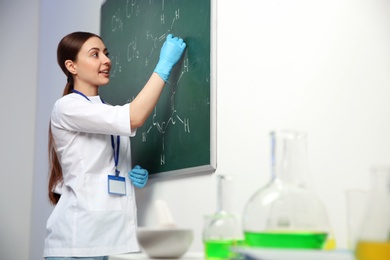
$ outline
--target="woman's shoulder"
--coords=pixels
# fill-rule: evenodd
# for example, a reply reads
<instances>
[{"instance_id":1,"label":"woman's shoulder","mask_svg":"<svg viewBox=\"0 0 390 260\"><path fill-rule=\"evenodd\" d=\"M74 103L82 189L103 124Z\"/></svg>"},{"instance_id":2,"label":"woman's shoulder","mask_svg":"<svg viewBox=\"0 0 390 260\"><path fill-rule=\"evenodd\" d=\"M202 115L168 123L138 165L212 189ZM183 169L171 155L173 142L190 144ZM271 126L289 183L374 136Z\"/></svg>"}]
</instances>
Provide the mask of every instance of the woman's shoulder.
<instances>
[{"instance_id":1,"label":"woman's shoulder","mask_svg":"<svg viewBox=\"0 0 390 260\"><path fill-rule=\"evenodd\" d=\"M57 116L62 114L65 113L74 113L70 111L79 111L83 109L87 104L85 103L90 103L86 99L79 95L72 93L65 95L55 101L52 113L58 114L57 115Z\"/></svg>"},{"instance_id":2,"label":"woman's shoulder","mask_svg":"<svg viewBox=\"0 0 390 260\"><path fill-rule=\"evenodd\" d=\"M67 94L61 97L57 100L57 102L70 101L79 100L83 100L79 98L83 96L81 96L74 93L69 93L71 94Z\"/></svg>"},{"instance_id":3,"label":"woman's shoulder","mask_svg":"<svg viewBox=\"0 0 390 260\"><path fill-rule=\"evenodd\" d=\"M60 98L56 100L55 105L56 106L66 105L70 103L84 102L89 100L87 100L81 96L74 93L70 93L70 94L65 95Z\"/></svg>"}]
</instances>

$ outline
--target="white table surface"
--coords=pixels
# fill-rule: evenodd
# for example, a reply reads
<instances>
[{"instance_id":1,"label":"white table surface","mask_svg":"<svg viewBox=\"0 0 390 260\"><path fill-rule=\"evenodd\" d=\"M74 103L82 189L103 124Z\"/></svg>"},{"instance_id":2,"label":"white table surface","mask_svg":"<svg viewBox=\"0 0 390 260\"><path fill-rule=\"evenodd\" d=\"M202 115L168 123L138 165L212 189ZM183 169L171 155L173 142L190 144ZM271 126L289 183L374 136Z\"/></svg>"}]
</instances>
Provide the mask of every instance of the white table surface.
<instances>
[{"instance_id":1,"label":"white table surface","mask_svg":"<svg viewBox=\"0 0 390 260\"><path fill-rule=\"evenodd\" d=\"M253 259L268 260L354 260L353 253L347 250L321 251L315 250L283 250L259 249L235 248L234 252L235 251L245 253ZM109 256L109 260L151 259L146 254L142 253L133 253L131 254L126 254ZM180 258L180 260L196 260L205 259L203 253L195 252L189 252ZM177 259L163 259L166 260L179 260Z\"/></svg>"},{"instance_id":2,"label":"white table surface","mask_svg":"<svg viewBox=\"0 0 390 260\"><path fill-rule=\"evenodd\" d=\"M135 259L151 259L153 258L149 258L146 254L142 253L133 253L131 254L126 254L109 256L109 260L116 260ZM203 253L189 252L180 258L180 260L195 260L204 259L204 255ZM166 259L166 258L163 260L174 260L172 259Z\"/></svg>"},{"instance_id":3,"label":"white table surface","mask_svg":"<svg viewBox=\"0 0 390 260\"><path fill-rule=\"evenodd\" d=\"M241 247L237 247L232 250L239 252L248 256L252 259L271 260L354 260L354 256L352 252L348 250L317 250L281 249L278 250L274 249L250 248Z\"/></svg>"}]
</instances>

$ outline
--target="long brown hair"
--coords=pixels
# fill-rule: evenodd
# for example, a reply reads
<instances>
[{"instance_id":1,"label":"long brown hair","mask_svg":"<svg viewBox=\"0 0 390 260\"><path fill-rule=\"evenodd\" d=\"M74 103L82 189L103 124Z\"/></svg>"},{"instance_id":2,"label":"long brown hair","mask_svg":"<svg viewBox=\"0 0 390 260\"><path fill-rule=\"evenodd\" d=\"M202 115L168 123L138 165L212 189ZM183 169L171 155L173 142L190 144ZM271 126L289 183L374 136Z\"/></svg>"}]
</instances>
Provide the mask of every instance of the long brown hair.
<instances>
[{"instance_id":1,"label":"long brown hair","mask_svg":"<svg viewBox=\"0 0 390 260\"><path fill-rule=\"evenodd\" d=\"M98 35L87 32L75 32L65 36L58 44L57 53L57 61L60 67L67 77L67 82L63 92L63 96L73 92L74 85L74 81L73 76L68 70L65 65L65 61L68 60L76 61L78 53L83 45L88 39L92 37L96 37L100 38ZM60 194L55 193L54 190L57 184L61 183L63 181L62 168L56 152L56 146L55 141L53 137L50 122L49 126L48 143L49 165L49 171L48 194L50 202L54 205L57 204L60 198Z\"/></svg>"}]
</instances>

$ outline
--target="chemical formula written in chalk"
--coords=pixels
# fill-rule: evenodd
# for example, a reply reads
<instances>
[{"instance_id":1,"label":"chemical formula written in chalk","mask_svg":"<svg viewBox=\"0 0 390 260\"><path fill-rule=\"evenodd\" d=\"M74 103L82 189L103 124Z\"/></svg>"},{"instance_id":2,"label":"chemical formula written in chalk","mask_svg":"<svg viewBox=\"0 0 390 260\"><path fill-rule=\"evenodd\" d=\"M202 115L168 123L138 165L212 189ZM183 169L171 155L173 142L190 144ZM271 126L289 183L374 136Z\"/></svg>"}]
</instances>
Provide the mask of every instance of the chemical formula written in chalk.
<instances>
[{"instance_id":1,"label":"chemical formula written in chalk","mask_svg":"<svg viewBox=\"0 0 390 260\"><path fill-rule=\"evenodd\" d=\"M159 13L161 29L160 34L153 33L149 30L145 31L144 39L141 41L135 35L127 44L126 53L123 57L121 52L116 53L110 57L112 65L110 77L115 79L122 71L122 67L121 62L125 62L129 63L136 62L140 59L144 59L144 63L147 68L150 64L150 60L155 59L159 53L160 47L165 40L167 36L174 28L176 23L180 21L180 8L170 11L164 11L165 1L161 0L161 13ZM175 108L175 99L176 89L179 87L181 79L189 72L189 63L188 58L184 54L180 73L176 82L168 82L170 93L170 116L162 120L158 120L158 110L156 106L152 118L152 122L149 126L145 126L146 130L142 131L142 143L148 143L148 136L152 129L156 129L162 138L160 161L160 165L166 164L165 157L165 135L170 127L176 127L180 126L186 134L191 134L190 123L190 118L180 115L179 111ZM122 33L127 23L142 13L137 0L127 0L126 4L123 8L119 8L111 17L111 29L112 33ZM151 48L143 52L139 47L140 42L144 42L150 42ZM155 0L149 0L150 5ZM153 29L159 28L157 24ZM167 24L169 25L166 30Z\"/></svg>"}]
</instances>

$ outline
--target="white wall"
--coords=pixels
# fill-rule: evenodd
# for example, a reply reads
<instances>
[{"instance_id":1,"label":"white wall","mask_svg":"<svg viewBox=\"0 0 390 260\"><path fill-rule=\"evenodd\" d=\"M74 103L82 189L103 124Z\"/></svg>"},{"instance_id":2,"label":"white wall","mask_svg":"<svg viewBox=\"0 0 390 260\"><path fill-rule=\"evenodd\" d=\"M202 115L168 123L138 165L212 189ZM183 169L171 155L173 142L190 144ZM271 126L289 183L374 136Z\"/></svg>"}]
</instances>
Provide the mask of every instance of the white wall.
<instances>
[{"instance_id":1,"label":"white wall","mask_svg":"<svg viewBox=\"0 0 390 260\"><path fill-rule=\"evenodd\" d=\"M271 129L288 127L307 131L309 136L309 150L311 169L315 179L318 193L327 207L337 240L342 247L346 246L345 198L344 191L348 188L367 188L369 166L379 163L390 163L390 101L390 20L390 1L365 0L353 1L334 0L326 1L297 0L291 1L263 1L219 1L218 42L218 168L220 172L230 172L241 176L236 184L241 188L240 202L244 203L253 191L263 185L269 174L269 157L268 134Z\"/></svg>"},{"instance_id":2,"label":"white wall","mask_svg":"<svg viewBox=\"0 0 390 260\"><path fill-rule=\"evenodd\" d=\"M390 103L388 99L390 95L390 3L383 0L361 0L357 1L337 0L320 1L300 0L287 1L247 0L237 1L218 1L218 58L217 173L235 174L236 178L236 197L237 212L241 213L245 203L254 192L269 180L269 146L268 133L275 128L292 128L308 131L310 162L318 193L325 203L340 247L346 247L345 206L344 190L351 188L367 188L369 166L378 163L390 163L390 123L389 119ZM8 59L3 60L1 72L7 71L3 98L7 108L12 106L12 112L27 120L2 129L2 150L8 157L2 162L3 176L10 176L14 184L1 189L1 208L5 207L7 214L1 216L1 226L6 232L1 234L1 260L13 252L8 249L3 250L3 241L12 238L5 245L21 243L20 256L13 259L25 259L29 244L31 244L30 259L41 259L45 222L51 209L46 198L47 158L47 127L51 106L61 94L65 80L56 63L55 53L56 45L62 36L74 30L99 31L99 10L101 1L65 1L41 0L39 32L39 60L33 50L29 52L15 44L7 44L10 51L2 49ZM191 251L202 251L201 234L204 214L212 212L215 208L215 181L212 174L169 180L151 179L147 187L137 192L140 225L156 225L153 202L158 197L166 200L178 225L192 227L196 232ZM13 15L8 15L7 21L13 30L30 37L23 39L24 46L35 47L33 41L38 35L38 29L13 24ZM16 171L31 172L34 157L34 182L28 173L25 178L13 177L15 165L24 167ZM32 2L28 13L34 21L38 19L37 2ZM34 120L35 101L37 105L36 121L35 148L32 143L34 128L29 120ZM11 123L10 109L1 110L1 120ZM16 108L9 97L23 94L18 100L23 106ZM5 12L1 1L0 12L12 14L18 4L10 4L12 8ZM25 196L33 189L33 203L26 202ZM38 83L35 87L36 70L32 64L38 60ZM18 185L23 185L23 196L15 195ZM31 236L24 216L31 217ZM1 33L10 35L1 21ZM8 197L17 199L11 204L4 198ZM17 136L18 146L13 146L15 141L11 136ZM24 59L14 64L16 56ZM23 224L14 224L10 217ZM26 64L24 58L33 55ZM21 65L25 74L20 77ZM14 85L14 80L25 81Z\"/></svg>"},{"instance_id":3,"label":"white wall","mask_svg":"<svg viewBox=\"0 0 390 260\"><path fill-rule=\"evenodd\" d=\"M1 85L0 118L1 122L0 147L1 158L0 163L1 170L0 193L0 259L28 259L28 253L30 242L30 233L31 201L34 157L35 113L37 81L38 39L38 8L39 0L24 1L20 0L0 0L0 48L1 52L0 73Z\"/></svg>"}]
</instances>

